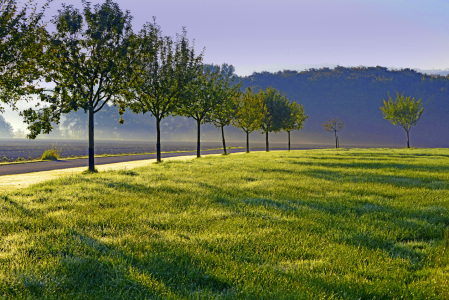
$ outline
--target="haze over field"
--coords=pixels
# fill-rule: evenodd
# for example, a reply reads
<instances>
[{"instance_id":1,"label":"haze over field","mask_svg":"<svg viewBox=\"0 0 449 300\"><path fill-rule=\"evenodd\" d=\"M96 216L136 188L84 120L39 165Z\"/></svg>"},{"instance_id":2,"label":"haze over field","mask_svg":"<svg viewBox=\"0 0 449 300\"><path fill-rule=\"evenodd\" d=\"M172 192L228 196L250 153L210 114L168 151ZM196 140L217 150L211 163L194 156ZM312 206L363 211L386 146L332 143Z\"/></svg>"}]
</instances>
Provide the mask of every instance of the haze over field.
<instances>
[{"instance_id":1,"label":"haze over field","mask_svg":"<svg viewBox=\"0 0 449 300\"><path fill-rule=\"evenodd\" d=\"M281 0L277 1L259 0L231 0L223 2L200 0L187 1L179 0L166 1L158 0L141 1L137 0L116 0L122 9L128 9L132 13L134 30L138 31L145 22L152 21L153 15L165 34L172 35L180 32L183 26L187 28L189 38L194 39L198 51L205 48L204 62L217 64L226 63L234 65L238 76L248 76L255 72L267 71L274 72L286 69L291 70L302 70L312 68L343 66L382 66L395 69L406 68L418 69L424 72L443 72L449 68L449 2L440 0L419 1L415 0L343 0L339 1L327 0ZM45 14L48 20L61 8L62 3L72 4L78 8L82 7L80 0L54 0ZM5 118L14 128L24 130L26 126L18 115L7 109Z\"/></svg>"}]
</instances>

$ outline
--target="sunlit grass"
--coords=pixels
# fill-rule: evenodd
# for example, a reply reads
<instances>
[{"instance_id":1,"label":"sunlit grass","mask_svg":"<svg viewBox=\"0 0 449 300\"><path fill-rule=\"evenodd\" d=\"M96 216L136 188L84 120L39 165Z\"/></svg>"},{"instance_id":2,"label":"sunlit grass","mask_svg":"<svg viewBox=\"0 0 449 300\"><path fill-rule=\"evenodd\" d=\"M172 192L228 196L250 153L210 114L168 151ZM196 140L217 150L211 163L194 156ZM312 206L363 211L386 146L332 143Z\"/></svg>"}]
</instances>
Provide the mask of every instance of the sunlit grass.
<instances>
[{"instance_id":1,"label":"sunlit grass","mask_svg":"<svg viewBox=\"0 0 449 300\"><path fill-rule=\"evenodd\" d=\"M71 176L4 194L0 199L0 297L81 298L106 298L129 299L156 298L170 299L181 298L319 298L365 298L448 299L449 286L449 149L364 149L348 150L342 149L260 153L207 157L186 161L171 161L131 170Z\"/></svg>"}]
</instances>

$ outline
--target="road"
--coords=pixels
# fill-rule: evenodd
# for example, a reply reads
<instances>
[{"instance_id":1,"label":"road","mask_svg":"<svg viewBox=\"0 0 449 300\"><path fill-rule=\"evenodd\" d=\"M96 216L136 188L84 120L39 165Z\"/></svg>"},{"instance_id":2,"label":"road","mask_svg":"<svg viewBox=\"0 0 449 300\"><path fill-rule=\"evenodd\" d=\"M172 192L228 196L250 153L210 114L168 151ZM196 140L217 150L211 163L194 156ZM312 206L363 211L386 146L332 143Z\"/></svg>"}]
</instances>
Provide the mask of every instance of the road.
<instances>
[{"instance_id":1,"label":"road","mask_svg":"<svg viewBox=\"0 0 449 300\"><path fill-rule=\"evenodd\" d=\"M11 164L8 164L0 166L0 176L7 175L25 174L35 172L47 171L64 169L88 166L88 161L87 157L82 159L74 159L53 161L35 162ZM95 165L113 164L114 163L143 160L156 159L156 154L149 154L147 155L132 155L122 156L100 157L95 157ZM162 158L196 155L196 151L188 151L190 152L167 153L162 153ZM215 150L207 150L201 151L201 155L216 154L224 153L222 149L217 149ZM228 153L244 152L246 149L227 149ZM251 149L251 151L264 151L264 149L258 148L256 149ZM269 150L287 150L284 148L273 148ZM298 148L291 150L299 150Z\"/></svg>"}]
</instances>

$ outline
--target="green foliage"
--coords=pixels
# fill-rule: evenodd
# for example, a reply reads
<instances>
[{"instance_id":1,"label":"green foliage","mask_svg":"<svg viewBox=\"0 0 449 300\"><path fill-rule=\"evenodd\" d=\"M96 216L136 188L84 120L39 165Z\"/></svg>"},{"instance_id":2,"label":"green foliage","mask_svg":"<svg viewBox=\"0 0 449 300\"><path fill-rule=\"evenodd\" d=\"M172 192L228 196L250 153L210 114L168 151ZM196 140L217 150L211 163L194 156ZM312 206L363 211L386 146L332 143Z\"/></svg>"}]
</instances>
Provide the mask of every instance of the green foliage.
<instances>
[{"instance_id":1,"label":"green foliage","mask_svg":"<svg viewBox=\"0 0 449 300\"><path fill-rule=\"evenodd\" d=\"M38 11L37 4L33 4L31 0L21 8L16 0L0 0L0 102L13 106L18 99L28 96L36 91L34 81L40 77L40 71L37 67L37 61L40 57L43 46L42 36L45 31L41 21L48 2ZM4 107L0 104L0 113Z\"/></svg>"},{"instance_id":2,"label":"green foliage","mask_svg":"<svg viewBox=\"0 0 449 300\"><path fill-rule=\"evenodd\" d=\"M224 63L222 66L218 66L210 65L211 69L218 71L220 75L217 79L215 89L217 99L218 97L218 102L212 109L210 114L206 116L207 122L215 124L213 125L219 128L230 125L235 115L235 106L236 100L243 94L240 92L241 86L241 82L238 82L236 77L233 73L233 67Z\"/></svg>"},{"instance_id":3,"label":"green foliage","mask_svg":"<svg viewBox=\"0 0 449 300\"><path fill-rule=\"evenodd\" d=\"M308 117L305 113L302 105L297 103L298 102L292 102L289 106L289 113L282 122L282 129L288 132L295 130L300 130L303 126L305 121Z\"/></svg>"},{"instance_id":4,"label":"green foliage","mask_svg":"<svg viewBox=\"0 0 449 300\"><path fill-rule=\"evenodd\" d=\"M232 122L234 126L241 129L246 133L250 133L261 128L262 124L267 112L266 105L265 107L263 99L260 94L256 94L249 88L239 97L235 99L236 103L235 102L236 110L235 117Z\"/></svg>"},{"instance_id":5,"label":"green foliage","mask_svg":"<svg viewBox=\"0 0 449 300\"><path fill-rule=\"evenodd\" d=\"M201 65L193 74L192 80L190 80L184 91L182 96L183 100L178 110L177 114L183 116L189 117L200 123L205 123L213 108L219 103L220 99L217 91L218 87L218 83L221 77L219 70L211 70Z\"/></svg>"},{"instance_id":6,"label":"green foliage","mask_svg":"<svg viewBox=\"0 0 449 300\"><path fill-rule=\"evenodd\" d=\"M177 112L183 92L191 79L192 75L200 65L201 67L202 55L196 56L193 47L189 45L185 29L182 35L178 35L176 42L170 37L162 36L160 27L155 23L147 23L140 32L133 40L134 50L133 54L134 58L132 66L133 71L130 77L127 96L127 100L121 103L123 108L128 107L135 113L150 113L156 118L157 146L157 160L161 161L160 136L160 126L161 120L168 116L173 115ZM124 110L120 112L123 116Z\"/></svg>"},{"instance_id":7,"label":"green foliage","mask_svg":"<svg viewBox=\"0 0 449 300\"><path fill-rule=\"evenodd\" d=\"M41 160L58 160L60 156L60 151L56 149L49 149L44 152L41 158Z\"/></svg>"},{"instance_id":8,"label":"green foliage","mask_svg":"<svg viewBox=\"0 0 449 300\"><path fill-rule=\"evenodd\" d=\"M45 69L45 81L54 83L55 87L40 97L45 106L40 106L35 109L24 110L23 115L30 131L29 138L34 138L41 133L49 133L52 129L52 123L59 123L61 115L82 109L89 114L89 168L93 171L94 139L94 114L101 110L106 104L119 98L127 86L127 80L132 71L130 67L130 56L131 17L128 11L124 13L120 9L118 5L110 0L106 0L102 5L95 5L91 7L89 2L83 2L84 9L82 13L70 5L64 5L53 20L57 31L47 36L48 47L45 52L41 67Z\"/></svg>"},{"instance_id":9,"label":"green foliage","mask_svg":"<svg viewBox=\"0 0 449 300\"><path fill-rule=\"evenodd\" d=\"M385 119L389 120L393 125L400 125L404 130L409 131L412 126L417 124L424 110L421 104L421 99L416 100L410 96L406 97L403 93L402 96L398 92L394 101L390 95L388 101L383 100L384 106L380 108L383 114Z\"/></svg>"},{"instance_id":10,"label":"green foliage","mask_svg":"<svg viewBox=\"0 0 449 300\"><path fill-rule=\"evenodd\" d=\"M425 122L420 120L420 125L413 128L414 134L414 140L418 145L433 147L449 147L449 141L449 104L449 81L447 76L440 76L424 74L411 69L390 70L384 67L360 67L344 67L313 69L303 71L261 72L242 78L243 88L250 87L254 90L264 89L270 86L280 90L287 95L289 99L299 99L309 117L303 131L306 136L322 136L323 132L321 125L324 121L336 115L346 122L346 126L352 131L347 140L353 143L369 143L373 145L399 145L397 134L401 129L392 127L383 117L379 112L379 100L384 99L390 93L394 99L395 91L405 91L407 95L412 95L417 99L422 98L422 104L426 111Z\"/></svg>"},{"instance_id":11,"label":"green foliage","mask_svg":"<svg viewBox=\"0 0 449 300\"><path fill-rule=\"evenodd\" d=\"M225 140L224 127L230 125L235 116L236 107L235 106L236 101L241 95L241 82L237 82L236 76L233 73L234 70L232 65L223 64L221 67L212 65L205 67L209 67L218 71L220 75L215 84L215 91L218 102L213 107L210 113L206 117L206 122L211 123L216 127L221 128L224 155L227 153Z\"/></svg>"},{"instance_id":12,"label":"green foliage","mask_svg":"<svg viewBox=\"0 0 449 300\"><path fill-rule=\"evenodd\" d=\"M410 147L409 142L409 133L412 126L417 124L424 110L421 104L421 99L416 101L414 97L401 95L396 91L396 98L397 99L393 100L390 95L388 101L383 100L384 106L380 108L383 114L385 119L389 120L393 125L399 125L406 131L407 137L407 147Z\"/></svg>"},{"instance_id":13,"label":"green foliage","mask_svg":"<svg viewBox=\"0 0 449 300\"><path fill-rule=\"evenodd\" d=\"M286 96L282 95L280 91L273 88L268 88L265 90L259 92L262 98L267 109L264 120L261 125L261 128L264 133L271 132L278 132L283 130L284 122L290 118L289 102Z\"/></svg>"},{"instance_id":14,"label":"green foliage","mask_svg":"<svg viewBox=\"0 0 449 300\"><path fill-rule=\"evenodd\" d=\"M183 162L167 162L137 169L135 177L122 171L67 177L0 195L0 297L7 299L105 299L280 299L447 299L448 284L449 168L448 149L356 149L352 150L317 150L218 156Z\"/></svg>"},{"instance_id":15,"label":"green foliage","mask_svg":"<svg viewBox=\"0 0 449 300\"><path fill-rule=\"evenodd\" d=\"M221 79L221 75L219 70L212 70L201 65L199 65L193 73L191 79L183 91L182 100L176 114L192 118L197 122L197 157L200 157L200 136L201 138L200 130L201 124L206 123L215 106L219 104L221 100L219 90L219 83Z\"/></svg>"}]
</instances>

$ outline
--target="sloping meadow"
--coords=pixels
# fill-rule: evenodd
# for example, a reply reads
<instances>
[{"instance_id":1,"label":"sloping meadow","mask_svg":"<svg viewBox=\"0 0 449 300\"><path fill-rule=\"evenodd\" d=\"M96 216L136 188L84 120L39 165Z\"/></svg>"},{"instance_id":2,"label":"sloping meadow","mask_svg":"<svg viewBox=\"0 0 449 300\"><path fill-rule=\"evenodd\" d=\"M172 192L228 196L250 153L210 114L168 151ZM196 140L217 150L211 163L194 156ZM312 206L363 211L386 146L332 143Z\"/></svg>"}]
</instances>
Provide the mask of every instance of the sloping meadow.
<instances>
[{"instance_id":1,"label":"sloping meadow","mask_svg":"<svg viewBox=\"0 0 449 300\"><path fill-rule=\"evenodd\" d=\"M138 169L68 177L3 194L0 198L0 298L114 298L118 299L247 298L367 298L448 299L449 292L449 149L339 149L260 153L207 157L189 161L165 162Z\"/></svg>"}]
</instances>

